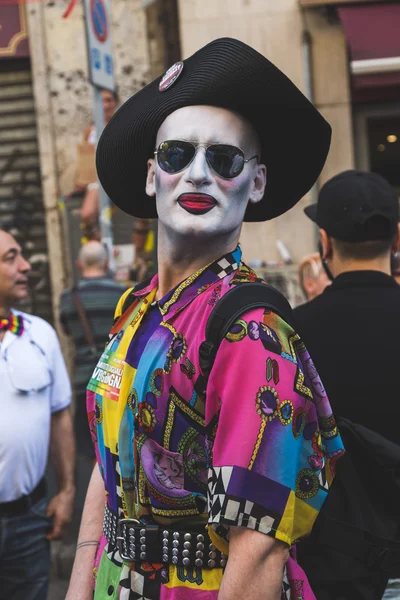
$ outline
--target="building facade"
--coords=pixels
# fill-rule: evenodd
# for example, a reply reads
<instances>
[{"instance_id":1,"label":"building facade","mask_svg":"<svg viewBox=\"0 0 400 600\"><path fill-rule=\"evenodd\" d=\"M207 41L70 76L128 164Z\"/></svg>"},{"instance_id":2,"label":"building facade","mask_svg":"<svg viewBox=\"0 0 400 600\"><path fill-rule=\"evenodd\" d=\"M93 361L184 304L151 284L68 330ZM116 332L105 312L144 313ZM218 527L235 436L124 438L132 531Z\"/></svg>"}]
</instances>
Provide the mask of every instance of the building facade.
<instances>
[{"instance_id":1,"label":"building facade","mask_svg":"<svg viewBox=\"0 0 400 600\"><path fill-rule=\"evenodd\" d=\"M72 266L68 246L70 235L65 229L64 211L67 205L59 200L72 193L77 159L77 145L82 139L84 130L92 121L92 93L88 75L83 9L82 2L77 4L65 19L69 2L17 0L0 4L0 224L17 236L37 273L39 281L34 280L33 301L29 309L57 324L59 294L71 283ZM150 76L150 54L144 10L140 0L112 0L114 47L114 60L120 97L124 100L147 83Z\"/></svg>"}]
</instances>

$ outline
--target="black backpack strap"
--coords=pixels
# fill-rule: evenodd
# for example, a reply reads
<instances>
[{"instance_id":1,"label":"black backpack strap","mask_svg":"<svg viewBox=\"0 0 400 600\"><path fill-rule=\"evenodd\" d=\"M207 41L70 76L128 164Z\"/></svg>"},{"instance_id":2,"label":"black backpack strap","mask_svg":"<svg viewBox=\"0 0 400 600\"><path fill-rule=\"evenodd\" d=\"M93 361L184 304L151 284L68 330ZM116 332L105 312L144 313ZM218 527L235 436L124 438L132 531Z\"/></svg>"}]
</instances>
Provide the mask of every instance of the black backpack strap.
<instances>
[{"instance_id":1,"label":"black backpack strap","mask_svg":"<svg viewBox=\"0 0 400 600\"><path fill-rule=\"evenodd\" d=\"M319 514L314 526L313 535L309 540L317 540L316 549L319 544L328 547L350 557L355 558L371 569L377 569L389 574L390 577L397 577L400 569L400 542L377 537L349 524L332 518L323 509ZM307 538L299 543L303 544L308 542Z\"/></svg>"},{"instance_id":2,"label":"black backpack strap","mask_svg":"<svg viewBox=\"0 0 400 600\"><path fill-rule=\"evenodd\" d=\"M142 289L143 289L149 285L151 281L151 279L140 282L133 287L129 290L123 293L127 294L123 301L121 312L118 313L114 318L113 324L115 325L121 317L128 309L133 303L136 299L135 294ZM119 306L119 302L117 306Z\"/></svg>"},{"instance_id":3,"label":"black backpack strap","mask_svg":"<svg viewBox=\"0 0 400 600\"><path fill-rule=\"evenodd\" d=\"M135 300L135 294L139 291L145 288L150 285L152 279L148 279L141 282L140 282L133 287L131 291L125 299L122 308L122 313L120 314L124 314L126 310L130 307Z\"/></svg>"},{"instance_id":4,"label":"black backpack strap","mask_svg":"<svg viewBox=\"0 0 400 600\"><path fill-rule=\"evenodd\" d=\"M244 313L256 308L263 308L268 309L277 314L291 326L293 321L291 306L283 295L276 289L268 284L258 283L241 283L230 290L217 302L210 315L206 327L206 338L200 346L199 351L200 366L202 373L196 382L195 389L198 395L205 391L210 373L220 344L232 326Z\"/></svg>"},{"instance_id":5,"label":"black backpack strap","mask_svg":"<svg viewBox=\"0 0 400 600\"><path fill-rule=\"evenodd\" d=\"M86 310L77 286L74 286L71 291L73 303L79 319L84 335L86 343L93 357L97 357L99 353L98 353L91 324Z\"/></svg>"}]
</instances>

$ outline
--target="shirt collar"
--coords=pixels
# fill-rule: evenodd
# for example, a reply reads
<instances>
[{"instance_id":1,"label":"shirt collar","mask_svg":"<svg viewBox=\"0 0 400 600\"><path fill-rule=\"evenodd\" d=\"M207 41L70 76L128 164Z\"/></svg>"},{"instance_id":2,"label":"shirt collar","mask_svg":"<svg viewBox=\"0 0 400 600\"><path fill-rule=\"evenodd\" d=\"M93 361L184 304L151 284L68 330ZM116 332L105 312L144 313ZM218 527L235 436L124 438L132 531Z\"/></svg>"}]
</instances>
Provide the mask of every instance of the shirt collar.
<instances>
[{"instance_id":1,"label":"shirt collar","mask_svg":"<svg viewBox=\"0 0 400 600\"><path fill-rule=\"evenodd\" d=\"M233 252L226 254L215 261L207 265L191 275L179 284L158 302L159 308L164 320L168 320L197 296L203 292L211 285L229 275L238 269L241 260L242 252L238 245ZM158 286L158 273L152 279L149 285L135 292L135 297L143 297L150 293L154 288Z\"/></svg>"},{"instance_id":2,"label":"shirt collar","mask_svg":"<svg viewBox=\"0 0 400 600\"><path fill-rule=\"evenodd\" d=\"M32 325L32 321L28 314L20 311L17 309L12 308L11 311L13 314L22 316L24 321L24 331L28 331L31 327Z\"/></svg>"},{"instance_id":3,"label":"shirt collar","mask_svg":"<svg viewBox=\"0 0 400 600\"><path fill-rule=\"evenodd\" d=\"M1 349L3 353L12 343L21 338L25 339L26 335L29 331L32 325L32 321L27 314L20 311L16 309L12 308L10 313L17 315L21 315L24 320L24 331L20 337L15 335L15 334L8 330L3 338L1 345Z\"/></svg>"},{"instance_id":4,"label":"shirt collar","mask_svg":"<svg viewBox=\"0 0 400 600\"><path fill-rule=\"evenodd\" d=\"M387 274L376 270L360 270L358 271L349 271L342 273L335 278L331 286L326 287L326 291L350 287L390 287L395 288L399 287L394 278Z\"/></svg>"}]
</instances>

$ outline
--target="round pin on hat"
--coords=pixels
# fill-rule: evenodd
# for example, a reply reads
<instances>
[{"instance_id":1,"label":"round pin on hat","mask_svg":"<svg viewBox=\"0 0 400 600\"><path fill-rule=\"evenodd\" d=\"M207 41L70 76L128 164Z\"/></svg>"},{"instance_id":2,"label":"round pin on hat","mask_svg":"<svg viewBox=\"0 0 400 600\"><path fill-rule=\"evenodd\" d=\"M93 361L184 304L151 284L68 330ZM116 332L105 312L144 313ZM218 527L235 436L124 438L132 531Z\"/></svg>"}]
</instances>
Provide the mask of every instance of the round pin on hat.
<instances>
[{"instance_id":1,"label":"round pin on hat","mask_svg":"<svg viewBox=\"0 0 400 600\"><path fill-rule=\"evenodd\" d=\"M182 73L184 64L181 60L173 65L166 71L161 80L159 84L159 92L163 92L167 90L172 86Z\"/></svg>"}]
</instances>

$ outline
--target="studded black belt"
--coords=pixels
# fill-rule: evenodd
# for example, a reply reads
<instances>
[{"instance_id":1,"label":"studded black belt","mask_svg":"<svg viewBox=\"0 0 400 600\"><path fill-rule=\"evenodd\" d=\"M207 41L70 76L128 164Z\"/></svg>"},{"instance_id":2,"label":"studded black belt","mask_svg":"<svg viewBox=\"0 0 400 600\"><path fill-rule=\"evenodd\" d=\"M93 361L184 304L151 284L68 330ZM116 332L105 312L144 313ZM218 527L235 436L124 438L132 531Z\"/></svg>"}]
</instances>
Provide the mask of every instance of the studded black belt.
<instances>
[{"instance_id":1,"label":"studded black belt","mask_svg":"<svg viewBox=\"0 0 400 600\"><path fill-rule=\"evenodd\" d=\"M103 529L106 538L111 544L116 546L122 559L128 562L148 562L170 564L178 566L193 567L210 569L217 568L225 568L228 556L217 549L206 532L202 533L159 527L156 523L148 524L142 524L134 519L118 519L115 514L107 505L105 511Z\"/></svg>"}]
</instances>

